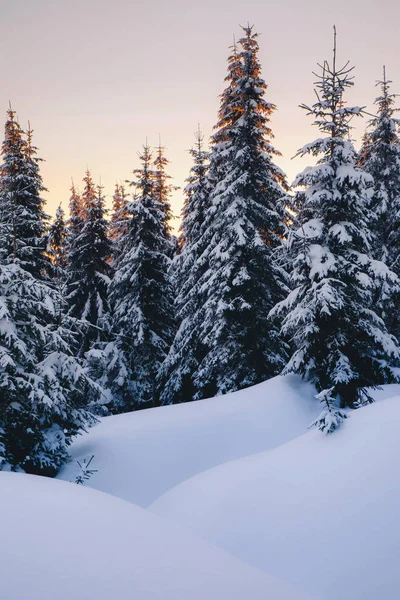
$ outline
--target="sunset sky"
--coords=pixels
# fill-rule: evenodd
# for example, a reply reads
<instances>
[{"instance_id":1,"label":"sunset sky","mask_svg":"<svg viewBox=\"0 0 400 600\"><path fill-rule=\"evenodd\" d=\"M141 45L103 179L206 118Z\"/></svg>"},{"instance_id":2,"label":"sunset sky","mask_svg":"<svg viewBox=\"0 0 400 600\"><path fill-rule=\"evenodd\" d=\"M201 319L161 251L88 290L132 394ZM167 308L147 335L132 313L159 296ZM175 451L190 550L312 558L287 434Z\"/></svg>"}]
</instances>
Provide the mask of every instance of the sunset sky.
<instances>
[{"instance_id":1,"label":"sunset sky","mask_svg":"<svg viewBox=\"0 0 400 600\"><path fill-rule=\"evenodd\" d=\"M284 156L277 161L286 172L290 182L304 165L299 159L291 160L298 147L318 136L305 112L298 108L299 103L313 103L313 73L319 62L332 57L332 26L336 23L338 34L338 59L340 63L350 60L355 67L355 86L347 98L348 102L365 106L371 112L376 94L375 81L380 78L385 63L393 92L400 92L400 2L387 0L372 4L362 0L338 0L329 4L310 0L247 0L203 0L197 3L186 0L153 0L0 0L0 42L2 49L0 105L4 121L9 99L24 128L29 118L35 133L35 142L45 160L42 169L51 214L60 202L67 208L71 176L79 186L87 165L97 182L102 181L110 205L115 182L130 179L132 170L138 166L137 153L147 136L150 145L157 146L159 134L171 162L170 171L176 185L183 186L191 164L187 151L191 146L199 122L207 140L215 123L232 36L241 37L240 25L250 22L261 35L259 39L263 76L269 86L267 99L278 106L271 123L275 136L274 143ZM174 195L173 208L178 215L183 199L182 190ZM353 134L358 144L364 128L365 121L360 119Z\"/></svg>"}]
</instances>

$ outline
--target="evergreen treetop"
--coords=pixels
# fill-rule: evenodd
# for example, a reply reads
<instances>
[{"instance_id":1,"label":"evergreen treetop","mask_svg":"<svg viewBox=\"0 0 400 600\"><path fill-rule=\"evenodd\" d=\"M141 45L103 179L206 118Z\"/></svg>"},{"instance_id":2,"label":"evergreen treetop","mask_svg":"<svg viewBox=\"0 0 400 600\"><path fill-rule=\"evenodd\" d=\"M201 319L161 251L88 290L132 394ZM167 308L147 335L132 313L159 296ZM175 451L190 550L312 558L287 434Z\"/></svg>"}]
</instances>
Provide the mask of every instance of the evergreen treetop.
<instances>
[{"instance_id":1,"label":"evergreen treetop","mask_svg":"<svg viewBox=\"0 0 400 600\"><path fill-rule=\"evenodd\" d=\"M129 218L130 217L128 209L128 196L123 185L117 183L115 187L109 230L109 236L111 240L115 241L125 234L126 230L126 225Z\"/></svg>"},{"instance_id":2,"label":"evergreen treetop","mask_svg":"<svg viewBox=\"0 0 400 600\"><path fill-rule=\"evenodd\" d=\"M169 256L173 256L175 249L175 241L171 235L171 221L172 217L171 198L171 194L180 188L169 182L172 178L167 172L167 168L170 162L165 155L165 149L162 145L160 140L158 147L156 149L156 154L153 163L154 170L152 176L154 180L153 183L153 192L154 198L158 201L165 216L164 222L165 232L165 236L170 238L170 247Z\"/></svg>"},{"instance_id":3,"label":"evergreen treetop","mask_svg":"<svg viewBox=\"0 0 400 600\"><path fill-rule=\"evenodd\" d=\"M357 155L350 139L350 122L354 115L361 115L361 107L348 107L344 101L344 93L353 84L352 67L336 68L336 31L335 45L332 65L324 61L316 85L317 100L313 106L301 105L314 119L323 136L303 147L297 154L303 156L309 154L318 157L317 164L304 170L295 180L295 185L304 188L299 194L300 211L296 225L290 233L287 249L294 265L291 274L292 292L271 313L283 315L282 332L291 337L296 349L284 372L296 372L314 382L326 409L317 422L320 429L330 432L338 426L344 414L336 407L356 407L372 400L367 388L395 380L393 369L400 355L396 340L388 332L383 321L373 310L375 290L385 281L396 287L399 281L384 263L374 260L371 255L372 234L369 228L369 208L373 179L356 165Z\"/></svg>"},{"instance_id":4,"label":"evergreen treetop","mask_svg":"<svg viewBox=\"0 0 400 600\"><path fill-rule=\"evenodd\" d=\"M56 270L64 270L67 265L66 245L68 236L68 232L65 221L65 214L61 204L57 208L54 220L49 229L48 240L48 251L50 254L51 258Z\"/></svg>"},{"instance_id":5,"label":"evergreen treetop","mask_svg":"<svg viewBox=\"0 0 400 600\"><path fill-rule=\"evenodd\" d=\"M32 143L33 131L29 128L26 136L15 117L15 113L10 107L7 113L7 120L5 126L5 136L2 146L2 153L3 162L0 173L0 195L2 244L4 257L8 257L13 260L17 258L21 261L25 269L38 276L45 277L49 264L45 254L46 242L44 235L46 230L48 217L44 211L44 200L41 194L45 189L43 185L39 167L41 159L37 157L37 149Z\"/></svg>"},{"instance_id":6,"label":"evergreen treetop","mask_svg":"<svg viewBox=\"0 0 400 600\"><path fill-rule=\"evenodd\" d=\"M163 402L197 399L236 390L259 382L278 373L285 365L286 349L279 337L277 327L267 319L268 311L287 293L283 273L275 263L273 254L285 230L279 205L286 183L282 171L274 164L272 157L276 153L269 140L273 136L268 124L274 106L263 99L267 84L261 79L257 37L250 27L246 27L242 38L229 59L228 85L222 95L217 129L212 139L208 179L209 191L205 215L197 240L182 251L192 266L186 281L182 283L177 301L181 325L160 376Z\"/></svg>"},{"instance_id":7,"label":"evergreen treetop","mask_svg":"<svg viewBox=\"0 0 400 600\"><path fill-rule=\"evenodd\" d=\"M169 264L170 239L166 224L165 204L159 201L155 189L155 179L152 167L152 158L149 146L145 145L140 156L141 168L134 170L135 179L132 183L135 189L135 200L128 206L132 216L127 225L127 231L123 239L123 250L119 264L110 288L110 297L113 319L113 330L118 348L123 354L123 363L128 365L130 379L126 388L130 393L130 397L125 400L131 408L151 405L154 401L156 375L170 345L173 331L172 300L171 288L167 275Z\"/></svg>"},{"instance_id":8,"label":"evergreen treetop","mask_svg":"<svg viewBox=\"0 0 400 600\"><path fill-rule=\"evenodd\" d=\"M112 269L109 263L111 252L111 243L107 235L108 223L105 218L104 199L101 186L96 187L89 171L87 171L83 180L85 185L82 195L82 208L79 216L82 220L82 227L79 235L72 240L69 257L68 276L68 298L70 307L69 314L81 321L84 329L81 352L89 350L91 343L104 338L108 327L108 287L112 274Z\"/></svg>"},{"instance_id":9,"label":"evergreen treetop","mask_svg":"<svg viewBox=\"0 0 400 600\"><path fill-rule=\"evenodd\" d=\"M182 211L182 220L180 228L179 248L181 249L186 245L191 246L198 240L208 204L210 192L210 185L207 177L209 166L209 152L204 149L204 137L199 128L195 135L196 144L189 151L193 161L189 176L186 181L186 185L184 190L185 196L184 205Z\"/></svg>"},{"instance_id":10,"label":"evergreen treetop","mask_svg":"<svg viewBox=\"0 0 400 600\"><path fill-rule=\"evenodd\" d=\"M72 180L72 185L70 189L71 195L69 201L69 218L67 223L68 229L68 236L69 240L68 245L72 244L74 239L81 233L84 224L83 217L83 204L82 199L75 186L74 182Z\"/></svg>"},{"instance_id":11,"label":"evergreen treetop","mask_svg":"<svg viewBox=\"0 0 400 600\"><path fill-rule=\"evenodd\" d=\"M382 89L380 94L375 101L378 110L377 116L370 120L368 129L363 140L359 163L374 179L373 193L370 206L373 219L372 225L376 238L374 250L377 258L381 258L393 266L396 273L400 275L400 238L399 234L400 222L400 145L399 134L400 120L394 117L398 109L394 107L396 94L390 94L390 87L391 81L386 79L386 71L384 67L382 80L376 83Z\"/></svg>"}]
</instances>

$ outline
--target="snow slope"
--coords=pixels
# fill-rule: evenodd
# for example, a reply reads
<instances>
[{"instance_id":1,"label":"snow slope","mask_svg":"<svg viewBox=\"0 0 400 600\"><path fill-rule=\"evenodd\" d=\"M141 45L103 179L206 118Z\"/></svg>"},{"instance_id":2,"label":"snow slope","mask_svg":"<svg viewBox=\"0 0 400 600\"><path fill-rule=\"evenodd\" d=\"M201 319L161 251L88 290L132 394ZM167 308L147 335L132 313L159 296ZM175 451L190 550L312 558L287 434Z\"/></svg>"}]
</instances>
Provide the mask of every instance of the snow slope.
<instances>
[{"instance_id":1,"label":"snow slope","mask_svg":"<svg viewBox=\"0 0 400 600\"><path fill-rule=\"evenodd\" d=\"M87 485L142 506L146 507L164 493L188 478L223 463L277 446L303 433L320 410L313 397L315 389L295 375L275 378L251 388L216 398L183 404L152 409L105 418L86 435L78 438L71 448L72 461L61 471L59 478L74 482L77 471L77 462L94 455L92 466L99 471L93 475Z\"/></svg>"},{"instance_id":2,"label":"snow slope","mask_svg":"<svg viewBox=\"0 0 400 600\"><path fill-rule=\"evenodd\" d=\"M222 465L189 479L157 500L151 508L156 513L188 528L248 563L296 585L327 600L394 600L400 596L400 571L398 561L400 554L400 472L398 463L400 454L400 386L387 386L377 394L377 403L353 412L340 429L331 436L325 436L318 431L311 431L280 447Z\"/></svg>"},{"instance_id":3,"label":"snow slope","mask_svg":"<svg viewBox=\"0 0 400 600\"><path fill-rule=\"evenodd\" d=\"M0 597L5 600L175 600L213 600L250 598L254 600L311 600L310 596L292 588L245 564L214 547L143 509L108 495L73 484L22 474L1 472L0 477L0 510L2 517L0 552Z\"/></svg>"}]
</instances>

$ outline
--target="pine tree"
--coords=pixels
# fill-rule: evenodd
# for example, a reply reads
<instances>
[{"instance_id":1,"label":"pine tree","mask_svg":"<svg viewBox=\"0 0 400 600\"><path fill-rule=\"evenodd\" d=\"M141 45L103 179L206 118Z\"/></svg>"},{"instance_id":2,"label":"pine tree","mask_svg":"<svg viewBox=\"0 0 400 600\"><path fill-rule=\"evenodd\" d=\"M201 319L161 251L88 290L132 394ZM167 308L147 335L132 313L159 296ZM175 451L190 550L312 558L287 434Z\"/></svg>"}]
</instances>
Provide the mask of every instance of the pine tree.
<instances>
[{"instance_id":1,"label":"pine tree","mask_svg":"<svg viewBox=\"0 0 400 600\"><path fill-rule=\"evenodd\" d=\"M207 248L208 240L206 235L202 235L204 228L204 218L211 205L211 192L224 177L226 164L225 154L230 138L231 129L242 114L237 84L241 74L241 62L234 42L228 60L228 72L225 78L226 86L220 97L220 108L218 114L218 120L212 140L212 151L207 170L207 176L202 181L201 199L202 209L198 219L189 215L198 203L195 195L190 203L187 194L184 209L187 205L187 210L183 217L180 241L178 245L179 252L172 265L171 276L176 291L175 312L179 326L172 345L159 373L158 384L161 402L165 404L192 400L196 393L196 387L193 381L193 376L204 355L199 333L203 318L201 311L204 300L200 282L207 269L207 261L202 259L203 254ZM190 230L196 230L196 240L190 240ZM184 239L186 227L189 238L186 244ZM195 224L189 225L192 218Z\"/></svg>"},{"instance_id":2,"label":"pine tree","mask_svg":"<svg viewBox=\"0 0 400 600\"><path fill-rule=\"evenodd\" d=\"M199 297L196 284L203 270L199 268L199 261L202 251L202 230L207 209L210 202L211 187L208 175L209 165L209 153L203 149L203 136L199 129L196 135L196 146L189 151L194 161L185 188L185 200L182 212L182 220L178 245L178 251L172 262L169 273L174 292L174 310L177 321L180 325L172 345L158 375L158 387L162 402L168 403L173 396L174 402L180 402L192 398L195 392L191 376L198 365L197 356L198 341L196 337L197 328L194 321L197 316L196 309Z\"/></svg>"},{"instance_id":3,"label":"pine tree","mask_svg":"<svg viewBox=\"0 0 400 600\"><path fill-rule=\"evenodd\" d=\"M383 322L373 309L374 292L385 280L397 287L398 280L385 264L370 258L373 237L368 227L372 177L356 166L357 156L349 137L351 118L362 113L362 108L346 106L343 99L346 89L353 85L352 70L347 64L342 68L336 67L336 32L332 66L324 61L316 86L317 102L312 106L302 106L314 119L323 136L299 150L298 156L310 155L318 157L317 166L306 168L296 179L294 185L304 187L298 198L298 204L302 206L288 244L288 251L293 263L291 277L293 290L284 301L278 304L272 314L283 314L282 331L293 338L295 350L284 372L295 372L315 383L319 397L325 409L315 424L328 434L338 426L345 415L341 409L348 407L354 408L372 401L368 388L394 380L393 364L399 359L400 351L395 339L387 331Z\"/></svg>"},{"instance_id":4,"label":"pine tree","mask_svg":"<svg viewBox=\"0 0 400 600\"><path fill-rule=\"evenodd\" d=\"M228 85L221 99L218 128L213 138L208 179L212 189L200 237L193 249L196 255L186 302L181 311L182 322L168 359L172 367L162 395L164 402L191 399L187 394L192 385L195 399L233 391L262 381L278 373L283 367L286 359L285 346L280 339L277 328L267 318L269 310L282 298L287 290L281 270L275 265L273 253L285 231L278 203L286 187L284 175L272 160L277 153L271 144L272 133L268 123L275 107L263 98L267 87L260 74L261 68L257 56L258 51L257 34L248 26L229 60ZM185 397L181 397L185 386Z\"/></svg>"},{"instance_id":5,"label":"pine tree","mask_svg":"<svg viewBox=\"0 0 400 600\"><path fill-rule=\"evenodd\" d=\"M378 114L369 123L369 127L364 137L359 163L362 168L372 176L374 180L373 193L370 204L370 214L372 218L371 227L375 235L373 250L375 258L382 260L388 264L398 277L400 276L400 147L399 132L400 120L395 118L395 114L399 109L394 108L396 95L389 92L391 82L386 79L386 72L384 68L382 81L378 81L377 85L381 86L381 94L376 98L375 103L378 108ZM382 315L390 331L400 340L400 329L399 298L393 293L392 286L382 285L377 296L374 305L381 308Z\"/></svg>"},{"instance_id":6,"label":"pine tree","mask_svg":"<svg viewBox=\"0 0 400 600\"><path fill-rule=\"evenodd\" d=\"M117 183L115 189L113 200L113 204L109 229L109 235L110 239L115 240L124 235L126 231L126 223L130 216L128 210L128 196L123 185Z\"/></svg>"},{"instance_id":7,"label":"pine tree","mask_svg":"<svg viewBox=\"0 0 400 600\"><path fill-rule=\"evenodd\" d=\"M59 205L53 222L50 227L47 237L47 252L50 258L52 265L51 273L52 275L52 284L57 293L58 306L57 304L58 322L61 327L63 313L67 307L67 275L66 270L68 262L67 251L67 245L68 231L65 222L65 215L61 205Z\"/></svg>"},{"instance_id":8,"label":"pine tree","mask_svg":"<svg viewBox=\"0 0 400 600\"><path fill-rule=\"evenodd\" d=\"M121 248L121 241L126 233L127 223L130 217L128 206L128 195L125 190L124 186L117 183L115 189L113 200L113 205L109 228L109 237L112 242L112 262L115 266L118 264Z\"/></svg>"},{"instance_id":9,"label":"pine tree","mask_svg":"<svg viewBox=\"0 0 400 600\"><path fill-rule=\"evenodd\" d=\"M154 180L153 193L155 199L160 205L165 216L164 221L165 233L165 237L170 240L170 246L169 255L172 259L176 248L176 239L171 234L171 226L170 222L172 218L172 212L170 200L172 193L180 188L168 182L173 178L166 172L170 161L165 156L165 148L161 145L161 140L156 150L156 156L153 162L154 170L153 176Z\"/></svg>"},{"instance_id":10,"label":"pine tree","mask_svg":"<svg viewBox=\"0 0 400 600\"><path fill-rule=\"evenodd\" d=\"M185 196L184 205L182 211L182 222L180 228L179 246L181 249L193 246L201 236L201 227L204 220L208 204L210 193L210 185L208 177L209 163L209 152L204 149L204 137L199 127L195 135L196 145L189 150L193 160L193 165L191 169L190 174L186 182L187 184L184 190Z\"/></svg>"},{"instance_id":11,"label":"pine tree","mask_svg":"<svg viewBox=\"0 0 400 600\"><path fill-rule=\"evenodd\" d=\"M59 303L57 292L50 287L48 283L36 278L22 267L18 259L0 264L0 288L1 292L0 319L1 360L0 377L0 441L4 451L0 453L0 462L10 465L13 469L53 476L68 457L67 449L74 436L95 420L84 410L85 398L84 390L87 386L88 380L80 364L74 357L70 328L58 323L57 307Z\"/></svg>"},{"instance_id":12,"label":"pine tree","mask_svg":"<svg viewBox=\"0 0 400 600\"><path fill-rule=\"evenodd\" d=\"M377 258L387 262L391 265L398 263L400 246L396 244L392 247L399 226L400 210L400 142L398 133L400 124L400 120L393 116L399 109L394 108L396 95L389 93L391 81L386 80L386 73L384 67L383 80L377 83L381 88L381 94L376 98L375 103L378 108L378 114L369 123L369 128L364 137L359 164L366 171L371 174L374 179L373 194L370 207L375 221L373 225L376 241L375 253Z\"/></svg>"},{"instance_id":13,"label":"pine tree","mask_svg":"<svg viewBox=\"0 0 400 600\"><path fill-rule=\"evenodd\" d=\"M0 461L2 467L53 476L68 457L67 448L76 434L94 420L84 409L85 395L84 391L90 383L80 363L74 358L73 335L68 323L60 317L61 307L58 291L48 279L48 261L44 255L45 220L39 191L43 189L34 150L31 143L32 132L28 131L28 144L24 141L21 130L10 110L3 150L4 163L1 176L2 234L0 238Z\"/></svg>"},{"instance_id":14,"label":"pine tree","mask_svg":"<svg viewBox=\"0 0 400 600\"><path fill-rule=\"evenodd\" d=\"M113 331L118 349L123 357L119 364L126 365L126 371L130 377L121 373L121 367L117 368L120 387L121 404L125 406L125 410L152 405L154 401L156 375L170 345L173 333L172 306L172 294L167 272L169 266L170 236L166 225L167 215L164 202L157 201L155 189L155 175L152 169L152 158L149 146L145 144L140 159L142 164L141 168L134 171L136 178L133 184L136 191L136 199L130 204L129 209L132 216L127 225L127 231L123 240L123 250L120 261L110 288L110 299L113 317Z\"/></svg>"},{"instance_id":15,"label":"pine tree","mask_svg":"<svg viewBox=\"0 0 400 600\"><path fill-rule=\"evenodd\" d=\"M69 257L68 276L68 290L69 314L80 321L81 325L82 339L80 354L87 352L93 342L104 340L107 336L109 314L108 297L108 287L112 274L112 269L109 263L109 259L111 255L111 243L107 236L108 223L105 219L104 197L100 186L96 187L88 170L83 180L85 185L82 195L82 204L80 209L78 202L76 216L74 224L80 232L72 241Z\"/></svg>"},{"instance_id":16,"label":"pine tree","mask_svg":"<svg viewBox=\"0 0 400 600\"><path fill-rule=\"evenodd\" d=\"M23 267L36 276L46 277L49 264L45 253L46 247L46 241L44 236L47 226L48 217L43 210L45 200L40 195L45 190L40 173L39 167L41 160L37 156L37 149L32 143L33 131L29 128L26 139L24 133L15 117L15 112L10 108L7 112L7 120L5 126L5 137L2 147L3 163L1 167L0 180L1 232L3 240L3 245L7 255L11 253L22 262Z\"/></svg>"},{"instance_id":17,"label":"pine tree","mask_svg":"<svg viewBox=\"0 0 400 600\"><path fill-rule=\"evenodd\" d=\"M68 231L65 222L65 214L60 203L57 209L54 220L49 229L48 240L48 246L47 250L51 257L54 266L57 272L64 270L67 264L66 243L67 243Z\"/></svg>"},{"instance_id":18,"label":"pine tree","mask_svg":"<svg viewBox=\"0 0 400 600\"><path fill-rule=\"evenodd\" d=\"M73 246L76 238L81 234L84 223L83 218L83 206L82 199L80 195L77 191L75 187L73 180L72 185L70 190L71 194L69 201L69 212L70 216L67 223L68 231L67 247Z\"/></svg>"}]
</instances>

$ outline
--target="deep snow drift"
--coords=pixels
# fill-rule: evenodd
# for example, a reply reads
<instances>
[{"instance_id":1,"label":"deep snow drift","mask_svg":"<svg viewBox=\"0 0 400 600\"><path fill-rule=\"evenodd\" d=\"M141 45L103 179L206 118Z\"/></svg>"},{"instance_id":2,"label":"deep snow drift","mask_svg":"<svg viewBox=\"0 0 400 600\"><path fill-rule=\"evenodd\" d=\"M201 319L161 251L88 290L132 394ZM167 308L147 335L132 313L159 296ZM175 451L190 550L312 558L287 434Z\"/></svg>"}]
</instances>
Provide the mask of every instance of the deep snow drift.
<instances>
[{"instance_id":1,"label":"deep snow drift","mask_svg":"<svg viewBox=\"0 0 400 600\"><path fill-rule=\"evenodd\" d=\"M94 455L92 466L99 471L93 475L87 485L145 507L167 491L193 475L229 461L274 447L302 434L321 409L313 397L315 393L314 388L296 376L275 378L246 390L207 400L147 410L106 418L86 435L79 437L71 449L72 461L61 471L60 478L74 482L77 471L77 460L81 461Z\"/></svg>"},{"instance_id":2,"label":"deep snow drift","mask_svg":"<svg viewBox=\"0 0 400 600\"><path fill-rule=\"evenodd\" d=\"M194 477L164 495L151 508L157 513L185 526L245 561L318 595L325 600L391 600L399 597L400 575L398 560L400 553L400 475L398 463L400 452L399 422L400 418L400 394L353 412L338 431L327 437L317 431L312 431L276 449L231 462ZM382 398L400 393L399 386L388 386L376 396Z\"/></svg>"},{"instance_id":3,"label":"deep snow drift","mask_svg":"<svg viewBox=\"0 0 400 600\"><path fill-rule=\"evenodd\" d=\"M0 507L2 518L0 553L0 597L4 600L151 600L218 600L225 598L232 600L312 600L308 595L292 588L247 565L147 511L108 495L76 485L29 475L3 472L0 476Z\"/></svg>"},{"instance_id":4,"label":"deep snow drift","mask_svg":"<svg viewBox=\"0 0 400 600\"><path fill-rule=\"evenodd\" d=\"M398 424L400 420L400 386L387 386L380 392L375 392L376 404L350 413L340 429L329 437L306 428L321 410L311 386L293 376L276 378L247 390L214 399L105 418L85 436L78 438L71 449L73 458L60 475L70 481L75 479L78 461L94 454L93 467L99 471L85 484L151 509L140 513L145 524L150 511L197 537L173 552L177 558L183 553L199 552L196 539L202 538L269 576L282 580L323 600L391 600L398 597L400 574L397 563L400 552L400 476L397 462L400 451ZM103 521L107 523L104 540L111 535L107 558L112 557L119 542L113 532L109 509L100 507ZM235 589L236 574L240 574L240 563L227 567ZM203 555L198 560L200 580L210 564ZM256 598L250 587L242 596ZM227 587L221 597L234 597ZM162 563L158 553L154 574ZM97 497L89 503L97 512ZM161 541L167 555L171 547ZM124 532L120 531L123 550L125 542ZM112 515L119 513L119 505L112 509ZM172 578L175 583L176 567L172 567ZM86 568L82 559L82 580ZM213 562L215 547L209 555ZM161 583L164 571L161 565Z\"/></svg>"}]
</instances>

